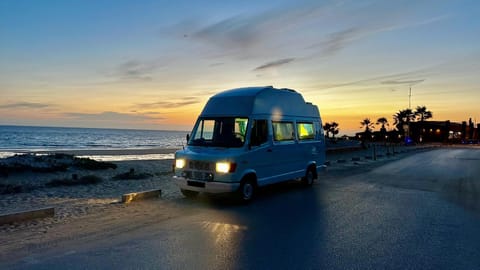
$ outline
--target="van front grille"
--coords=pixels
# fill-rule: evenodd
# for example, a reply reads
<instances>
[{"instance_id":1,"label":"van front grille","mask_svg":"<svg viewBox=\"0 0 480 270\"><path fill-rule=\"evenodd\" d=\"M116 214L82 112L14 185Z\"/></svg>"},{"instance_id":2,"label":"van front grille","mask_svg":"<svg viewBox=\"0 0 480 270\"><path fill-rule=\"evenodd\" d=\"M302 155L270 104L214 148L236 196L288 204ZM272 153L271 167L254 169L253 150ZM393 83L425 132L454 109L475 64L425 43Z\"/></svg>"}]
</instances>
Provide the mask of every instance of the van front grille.
<instances>
[{"instance_id":1,"label":"van front grille","mask_svg":"<svg viewBox=\"0 0 480 270\"><path fill-rule=\"evenodd\" d=\"M214 175L213 174L209 172L197 171L191 171L187 170L183 172L183 176L188 179L198 180L205 181L213 181L214 177Z\"/></svg>"},{"instance_id":2,"label":"van front grille","mask_svg":"<svg viewBox=\"0 0 480 270\"><path fill-rule=\"evenodd\" d=\"M208 171L212 171L214 166L209 162L201 161L196 161L192 160L188 162L188 168L193 170Z\"/></svg>"}]
</instances>

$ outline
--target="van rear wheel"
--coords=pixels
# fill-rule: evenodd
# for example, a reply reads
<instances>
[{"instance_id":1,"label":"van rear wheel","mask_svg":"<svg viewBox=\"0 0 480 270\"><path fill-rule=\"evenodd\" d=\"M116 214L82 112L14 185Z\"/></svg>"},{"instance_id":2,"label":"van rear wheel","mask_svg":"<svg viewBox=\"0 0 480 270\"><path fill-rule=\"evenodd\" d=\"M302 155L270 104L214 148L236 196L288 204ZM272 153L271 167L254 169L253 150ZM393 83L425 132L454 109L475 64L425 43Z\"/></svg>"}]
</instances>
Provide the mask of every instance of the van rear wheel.
<instances>
[{"instance_id":1,"label":"van rear wheel","mask_svg":"<svg viewBox=\"0 0 480 270\"><path fill-rule=\"evenodd\" d=\"M305 175L302 179L303 184L308 187L308 186L312 186L313 183L316 178L316 169L312 166L310 166L307 170Z\"/></svg>"},{"instance_id":2,"label":"van rear wheel","mask_svg":"<svg viewBox=\"0 0 480 270\"><path fill-rule=\"evenodd\" d=\"M184 196L188 198L192 198L196 197L199 193L200 192L190 190L180 189L181 192Z\"/></svg>"}]
</instances>

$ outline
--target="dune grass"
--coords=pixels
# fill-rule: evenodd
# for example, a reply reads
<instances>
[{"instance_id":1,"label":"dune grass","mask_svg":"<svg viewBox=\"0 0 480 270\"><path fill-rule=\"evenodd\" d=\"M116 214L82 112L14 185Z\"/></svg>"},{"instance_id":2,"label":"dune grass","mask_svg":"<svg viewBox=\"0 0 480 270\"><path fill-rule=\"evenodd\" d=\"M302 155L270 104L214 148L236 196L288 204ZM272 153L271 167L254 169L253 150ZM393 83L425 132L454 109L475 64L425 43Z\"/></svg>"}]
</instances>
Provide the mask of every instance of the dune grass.
<instances>
[{"instance_id":1,"label":"dune grass","mask_svg":"<svg viewBox=\"0 0 480 270\"><path fill-rule=\"evenodd\" d=\"M79 178L72 178L54 179L45 184L45 186L50 187L66 186L87 185L96 184L101 183L103 179L102 178L95 175L87 175Z\"/></svg>"}]
</instances>

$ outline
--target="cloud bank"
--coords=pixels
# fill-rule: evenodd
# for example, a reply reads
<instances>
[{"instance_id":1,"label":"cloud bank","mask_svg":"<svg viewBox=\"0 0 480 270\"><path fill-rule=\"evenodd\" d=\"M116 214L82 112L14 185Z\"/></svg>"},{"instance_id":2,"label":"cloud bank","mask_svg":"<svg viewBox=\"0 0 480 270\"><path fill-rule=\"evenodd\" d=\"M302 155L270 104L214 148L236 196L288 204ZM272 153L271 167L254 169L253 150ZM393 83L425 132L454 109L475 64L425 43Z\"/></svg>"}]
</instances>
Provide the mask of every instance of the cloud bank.
<instances>
[{"instance_id":1,"label":"cloud bank","mask_svg":"<svg viewBox=\"0 0 480 270\"><path fill-rule=\"evenodd\" d=\"M50 107L53 105L44 103L24 102L15 102L17 103L12 103L8 104L0 105L0 109L38 109Z\"/></svg>"}]
</instances>

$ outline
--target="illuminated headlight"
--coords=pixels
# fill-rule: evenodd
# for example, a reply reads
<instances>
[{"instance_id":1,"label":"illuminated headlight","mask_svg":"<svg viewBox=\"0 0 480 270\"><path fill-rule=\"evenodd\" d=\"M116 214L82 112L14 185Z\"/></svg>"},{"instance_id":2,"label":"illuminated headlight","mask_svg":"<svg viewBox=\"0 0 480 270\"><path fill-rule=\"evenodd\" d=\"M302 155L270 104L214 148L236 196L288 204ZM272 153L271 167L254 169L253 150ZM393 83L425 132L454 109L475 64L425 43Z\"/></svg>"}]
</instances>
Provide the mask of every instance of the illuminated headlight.
<instances>
[{"instance_id":1,"label":"illuminated headlight","mask_svg":"<svg viewBox=\"0 0 480 270\"><path fill-rule=\"evenodd\" d=\"M236 164L235 163L223 162L217 162L216 165L216 171L220 173L223 173L234 172L236 168Z\"/></svg>"},{"instance_id":2,"label":"illuminated headlight","mask_svg":"<svg viewBox=\"0 0 480 270\"><path fill-rule=\"evenodd\" d=\"M184 159L176 159L175 162L175 168L181 169L184 168L185 164L186 163Z\"/></svg>"}]
</instances>

